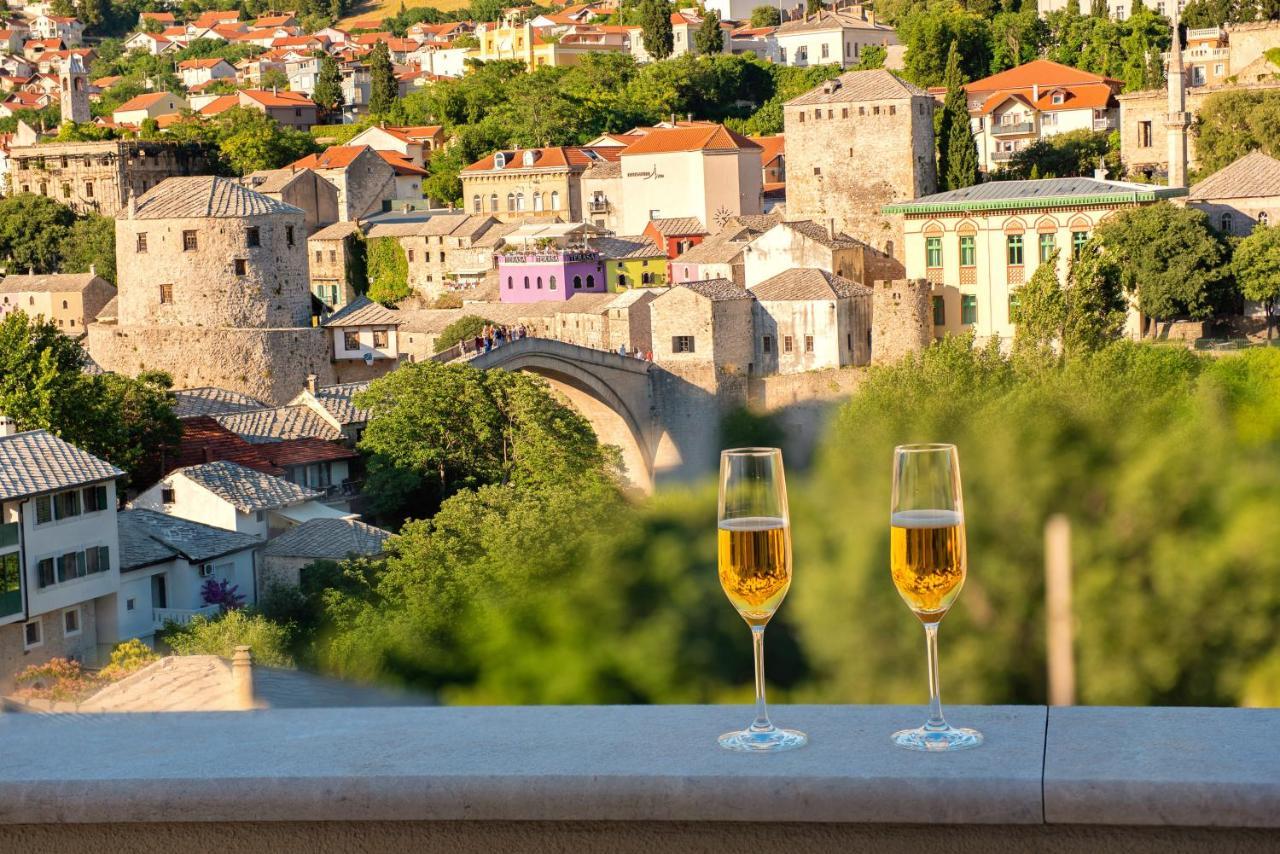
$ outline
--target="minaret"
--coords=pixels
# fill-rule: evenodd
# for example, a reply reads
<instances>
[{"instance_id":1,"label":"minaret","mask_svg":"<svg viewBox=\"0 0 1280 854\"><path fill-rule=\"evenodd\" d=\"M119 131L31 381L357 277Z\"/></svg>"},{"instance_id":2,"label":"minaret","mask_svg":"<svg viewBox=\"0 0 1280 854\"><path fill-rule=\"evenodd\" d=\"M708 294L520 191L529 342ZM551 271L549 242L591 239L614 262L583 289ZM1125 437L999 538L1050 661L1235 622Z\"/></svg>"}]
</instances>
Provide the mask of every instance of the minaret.
<instances>
[{"instance_id":1,"label":"minaret","mask_svg":"<svg viewBox=\"0 0 1280 854\"><path fill-rule=\"evenodd\" d=\"M1186 95L1185 76L1179 30L1178 4L1175 0L1172 24L1172 36L1167 76L1168 112L1166 123L1168 143L1168 187L1186 187L1188 148L1187 135L1190 124L1190 116L1186 109Z\"/></svg>"},{"instance_id":2,"label":"minaret","mask_svg":"<svg viewBox=\"0 0 1280 854\"><path fill-rule=\"evenodd\" d=\"M91 121L88 97L88 74L79 55L73 52L62 64L59 77L60 81L60 97L61 117L62 123L71 122L81 123Z\"/></svg>"}]
</instances>

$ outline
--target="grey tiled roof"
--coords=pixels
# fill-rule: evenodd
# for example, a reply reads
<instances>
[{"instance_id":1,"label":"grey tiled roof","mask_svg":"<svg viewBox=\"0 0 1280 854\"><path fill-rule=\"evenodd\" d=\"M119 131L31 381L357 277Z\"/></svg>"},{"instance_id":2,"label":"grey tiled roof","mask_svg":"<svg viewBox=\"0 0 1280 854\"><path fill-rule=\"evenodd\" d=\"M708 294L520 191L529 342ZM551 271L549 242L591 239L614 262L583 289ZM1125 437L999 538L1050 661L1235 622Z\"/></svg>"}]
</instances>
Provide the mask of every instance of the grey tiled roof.
<instances>
[{"instance_id":1,"label":"grey tiled roof","mask_svg":"<svg viewBox=\"0 0 1280 854\"><path fill-rule=\"evenodd\" d=\"M833 12L825 9L818 12L811 18L807 15L803 18L783 23L775 30L778 36L798 33L813 32L847 28L880 31L892 33L894 29L843 10Z\"/></svg>"},{"instance_id":2,"label":"grey tiled roof","mask_svg":"<svg viewBox=\"0 0 1280 854\"><path fill-rule=\"evenodd\" d=\"M114 293L115 289L109 283L92 273L63 274L9 275L0 280L0 292L10 293L19 292L64 292L83 291L96 281Z\"/></svg>"},{"instance_id":3,"label":"grey tiled roof","mask_svg":"<svg viewBox=\"0 0 1280 854\"><path fill-rule=\"evenodd\" d=\"M708 231L696 217L684 217L682 218L657 218L650 221L658 233L665 236L675 235L677 236L703 234Z\"/></svg>"},{"instance_id":4,"label":"grey tiled roof","mask_svg":"<svg viewBox=\"0 0 1280 854\"><path fill-rule=\"evenodd\" d=\"M175 413L180 419L201 416L214 416L231 413L266 408L267 403L234 391L216 387L199 387L195 388L175 390Z\"/></svg>"},{"instance_id":5,"label":"grey tiled roof","mask_svg":"<svg viewBox=\"0 0 1280 854\"><path fill-rule=\"evenodd\" d=\"M123 476L124 472L107 462L80 449L44 430L35 430L0 437L0 501L64 489Z\"/></svg>"},{"instance_id":6,"label":"grey tiled roof","mask_svg":"<svg viewBox=\"0 0 1280 854\"><path fill-rule=\"evenodd\" d=\"M330 316L322 325L326 327L373 326L377 325L386 326L399 325L399 314L387 308L363 295L359 295L339 311Z\"/></svg>"},{"instance_id":7,"label":"grey tiled roof","mask_svg":"<svg viewBox=\"0 0 1280 854\"><path fill-rule=\"evenodd\" d=\"M299 404L231 413L215 417L219 424L252 444L263 444L301 438L317 438L333 441L341 438L341 432L309 406Z\"/></svg>"},{"instance_id":8,"label":"grey tiled roof","mask_svg":"<svg viewBox=\"0 0 1280 854\"><path fill-rule=\"evenodd\" d=\"M758 301L786 301L831 300L859 295L868 295L872 293L870 289L837 275L815 268L798 268L785 271L755 285L751 290Z\"/></svg>"},{"instance_id":9,"label":"grey tiled roof","mask_svg":"<svg viewBox=\"0 0 1280 854\"><path fill-rule=\"evenodd\" d=\"M331 224L321 229L309 236L308 240L336 240L345 238L350 235L359 231L359 227L357 223L348 221L344 221Z\"/></svg>"},{"instance_id":10,"label":"grey tiled roof","mask_svg":"<svg viewBox=\"0 0 1280 854\"><path fill-rule=\"evenodd\" d=\"M861 71L851 71L824 83L788 102L787 106L881 100L903 99L915 96L929 96L925 90L883 69Z\"/></svg>"},{"instance_id":11,"label":"grey tiled roof","mask_svg":"<svg viewBox=\"0 0 1280 854\"><path fill-rule=\"evenodd\" d=\"M923 204L1015 200L1028 200L1074 196L1110 195L1128 192L1146 193L1158 189L1151 185L1144 185L1082 177L1006 181L991 181L959 189L929 195L912 200L909 204Z\"/></svg>"},{"instance_id":12,"label":"grey tiled roof","mask_svg":"<svg viewBox=\"0 0 1280 854\"><path fill-rule=\"evenodd\" d=\"M659 258L664 255L650 238L643 236L618 236L616 237L597 237L588 239L589 246L599 252L605 259Z\"/></svg>"},{"instance_id":13,"label":"grey tiled roof","mask_svg":"<svg viewBox=\"0 0 1280 854\"><path fill-rule=\"evenodd\" d=\"M767 231L782 221L782 215L778 213L770 213L768 214L745 214L729 217L721 228L721 232L734 230L740 228L746 228L760 232Z\"/></svg>"},{"instance_id":14,"label":"grey tiled roof","mask_svg":"<svg viewBox=\"0 0 1280 854\"><path fill-rule=\"evenodd\" d=\"M739 228L720 232L705 239L677 257L676 262L704 264L719 264L732 263L740 257L747 242L760 233L749 229Z\"/></svg>"},{"instance_id":15,"label":"grey tiled roof","mask_svg":"<svg viewBox=\"0 0 1280 854\"><path fill-rule=\"evenodd\" d=\"M393 535L389 532L356 520L327 518L310 520L292 528L270 541L263 550L263 556L290 557L339 560L352 555L374 556L382 553L387 540Z\"/></svg>"},{"instance_id":16,"label":"grey tiled roof","mask_svg":"<svg viewBox=\"0 0 1280 854\"><path fill-rule=\"evenodd\" d=\"M260 540L247 534L215 527L148 509L133 509L119 513L117 517L119 533L122 570L135 569L180 556L192 562L202 562L256 546Z\"/></svg>"},{"instance_id":17,"label":"grey tiled roof","mask_svg":"<svg viewBox=\"0 0 1280 854\"><path fill-rule=\"evenodd\" d=\"M352 397L368 388L368 382L354 382L318 388L314 396L319 404L325 408L342 425L368 422L368 411L355 407Z\"/></svg>"},{"instance_id":18,"label":"grey tiled roof","mask_svg":"<svg viewBox=\"0 0 1280 854\"><path fill-rule=\"evenodd\" d=\"M1270 197L1280 196L1280 161L1259 151L1255 151L1236 160L1193 186L1188 194L1191 200Z\"/></svg>"},{"instance_id":19,"label":"grey tiled roof","mask_svg":"<svg viewBox=\"0 0 1280 854\"><path fill-rule=\"evenodd\" d=\"M582 177L585 179L605 179L621 177L621 163L618 161L600 161L592 164L585 170Z\"/></svg>"},{"instance_id":20,"label":"grey tiled roof","mask_svg":"<svg viewBox=\"0 0 1280 854\"><path fill-rule=\"evenodd\" d=\"M235 218L271 214L303 214L302 210L245 187L231 179L215 176L169 177L137 199L133 217L139 219L196 218ZM124 218L129 215L126 209L117 216Z\"/></svg>"},{"instance_id":21,"label":"grey tiled roof","mask_svg":"<svg viewBox=\"0 0 1280 854\"><path fill-rule=\"evenodd\" d=\"M797 220L783 223L785 226L794 230L825 247L834 249L853 248L862 245L855 238L843 233L833 233L826 227L811 220Z\"/></svg>"},{"instance_id":22,"label":"grey tiled roof","mask_svg":"<svg viewBox=\"0 0 1280 854\"><path fill-rule=\"evenodd\" d=\"M685 288L701 295L713 301L722 301L754 298L752 293L728 280L724 278L682 283L673 287L672 289Z\"/></svg>"},{"instance_id":23,"label":"grey tiled roof","mask_svg":"<svg viewBox=\"0 0 1280 854\"><path fill-rule=\"evenodd\" d=\"M288 506L319 497L320 493L297 485L281 478L270 475L227 461L218 461L179 469L173 473L182 475L212 492L245 513Z\"/></svg>"}]
</instances>

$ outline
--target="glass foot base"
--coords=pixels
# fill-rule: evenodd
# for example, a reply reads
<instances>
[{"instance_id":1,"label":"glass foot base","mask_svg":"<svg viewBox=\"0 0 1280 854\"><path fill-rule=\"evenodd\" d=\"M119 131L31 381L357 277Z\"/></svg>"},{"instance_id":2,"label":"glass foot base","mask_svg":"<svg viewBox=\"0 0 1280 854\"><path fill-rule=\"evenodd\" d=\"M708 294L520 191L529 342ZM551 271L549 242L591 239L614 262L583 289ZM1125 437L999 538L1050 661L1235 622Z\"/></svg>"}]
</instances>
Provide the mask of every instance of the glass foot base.
<instances>
[{"instance_id":1,"label":"glass foot base","mask_svg":"<svg viewBox=\"0 0 1280 854\"><path fill-rule=\"evenodd\" d=\"M763 752L787 750L802 747L808 743L807 735L799 731L775 728L757 731L749 728L745 730L727 733L719 737L718 742L725 749L744 752Z\"/></svg>"},{"instance_id":2,"label":"glass foot base","mask_svg":"<svg viewBox=\"0 0 1280 854\"><path fill-rule=\"evenodd\" d=\"M975 729L947 727L940 729L931 729L922 727L895 732L890 738L895 744L906 749L935 752L959 750L977 747L983 743L983 735Z\"/></svg>"}]
</instances>

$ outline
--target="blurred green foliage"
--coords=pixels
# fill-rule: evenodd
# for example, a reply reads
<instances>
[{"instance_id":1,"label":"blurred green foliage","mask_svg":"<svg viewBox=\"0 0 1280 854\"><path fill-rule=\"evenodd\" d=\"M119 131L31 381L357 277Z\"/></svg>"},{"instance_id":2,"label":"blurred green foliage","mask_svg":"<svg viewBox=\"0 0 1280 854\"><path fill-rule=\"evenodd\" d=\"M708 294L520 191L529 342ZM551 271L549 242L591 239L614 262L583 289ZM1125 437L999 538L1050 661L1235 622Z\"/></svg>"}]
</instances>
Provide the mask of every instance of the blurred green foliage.
<instances>
[{"instance_id":1,"label":"blurred green foliage","mask_svg":"<svg viewBox=\"0 0 1280 854\"><path fill-rule=\"evenodd\" d=\"M944 696L949 702L1036 703L1045 701L1043 528L1050 515L1063 513L1072 521L1077 662L1081 702L1099 704L1219 704L1275 702L1278 659L1274 628L1280 618L1280 557L1272 546L1280 529L1280 350L1258 349L1216 360L1173 347L1121 343L1059 359L974 347L969 339L951 338L893 366L872 368L857 394L842 408L811 471L791 477L796 581L768 635L769 681L776 698L831 702L921 702L926 696L922 631L889 582L887 548L891 449L898 443L952 441L960 448L969 540L970 578L942 633ZM312 659L331 673L427 688L450 703L702 702L751 697L749 634L719 590L714 569L715 490L711 483L632 502L615 486L604 459L540 453L541 477L468 485L443 502L434 518L406 523L386 562L334 565L285 616L312 627Z\"/></svg>"}]
</instances>

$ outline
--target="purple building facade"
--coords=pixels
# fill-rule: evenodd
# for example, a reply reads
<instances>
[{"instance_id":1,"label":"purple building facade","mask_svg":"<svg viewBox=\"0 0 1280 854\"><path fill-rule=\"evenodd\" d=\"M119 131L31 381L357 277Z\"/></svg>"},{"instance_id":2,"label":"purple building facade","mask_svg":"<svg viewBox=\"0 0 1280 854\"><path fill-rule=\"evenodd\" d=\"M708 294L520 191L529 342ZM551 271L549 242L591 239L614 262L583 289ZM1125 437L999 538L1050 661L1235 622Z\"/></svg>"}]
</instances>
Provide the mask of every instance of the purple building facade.
<instances>
[{"instance_id":1,"label":"purple building facade","mask_svg":"<svg viewBox=\"0 0 1280 854\"><path fill-rule=\"evenodd\" d=\"M608 286L605 262L596 251L583 250L541 249L525 251L517 250L504 252L498 256L499 289L500 301L506 303L527 303L548 300L566 300L577 293L608 293Z\"/></svg>"}]
</instances>

